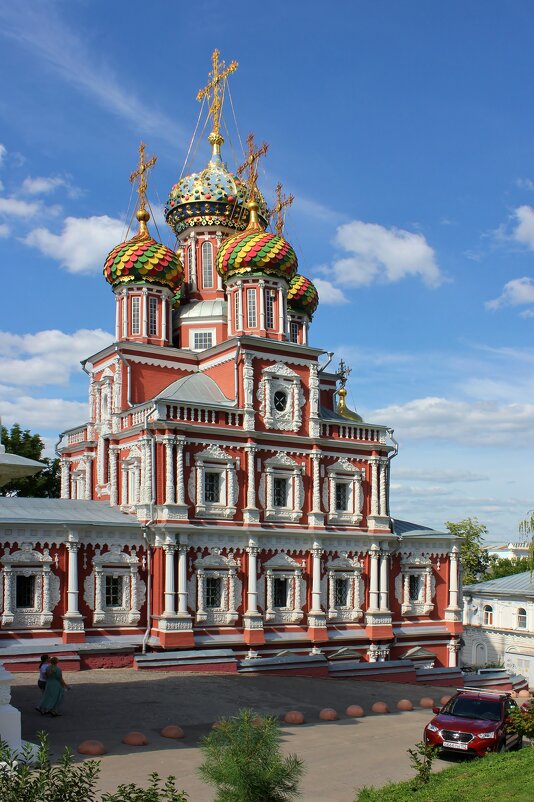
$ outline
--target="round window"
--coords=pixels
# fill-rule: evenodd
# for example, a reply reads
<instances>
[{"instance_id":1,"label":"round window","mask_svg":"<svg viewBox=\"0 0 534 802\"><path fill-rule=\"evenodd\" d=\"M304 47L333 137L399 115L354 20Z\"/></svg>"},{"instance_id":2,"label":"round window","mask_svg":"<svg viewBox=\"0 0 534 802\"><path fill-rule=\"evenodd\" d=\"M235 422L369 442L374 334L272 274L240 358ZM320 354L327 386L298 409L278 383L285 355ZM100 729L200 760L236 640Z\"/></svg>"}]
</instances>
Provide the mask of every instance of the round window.
<instances>
[{"instance_id":1,"label":"round window","mask_svg":"<svg viewBox=\"0 0 534 802\"><path fill-rule=\"evenodd\" d=\"M275 391L273 399L274 403L274 407L276 411L283 411L287 408L288 397L286 392L282 390Z\"/></svg>"}]
</instances>

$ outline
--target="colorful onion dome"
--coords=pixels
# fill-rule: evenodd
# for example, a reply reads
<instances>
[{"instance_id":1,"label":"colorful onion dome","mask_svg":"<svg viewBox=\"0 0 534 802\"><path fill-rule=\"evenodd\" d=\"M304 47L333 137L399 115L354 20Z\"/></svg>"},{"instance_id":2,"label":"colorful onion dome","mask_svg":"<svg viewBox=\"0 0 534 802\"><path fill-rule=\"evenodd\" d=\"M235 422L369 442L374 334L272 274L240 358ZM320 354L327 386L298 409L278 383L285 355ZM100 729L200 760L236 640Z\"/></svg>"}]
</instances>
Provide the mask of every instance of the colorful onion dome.
<instances>
[{"instance_id":1,"label":"colorful onion dome","mask_svg":"<svg viewBox=\"0 0 534 802\"><path fill-rule=\"evenodd\" d=\"M183 178L172 187L165 209L165 216L168 223L178 235L188 228L195 226L221 226L239 231L245 230L249 221L249 212L246 205L247 197L247 184L238 177L229 172L221 157L220 147L224 140L220 134L213 133L208 137L213 149L211 158L206 168L201 173L194 173ZM256 195L259 205L259 215L266 222L268 218L267 205L258 190Z\"/></svg>"},{"instance_id":2,"label":"colorful onion dome","mask_svg":"<svg viewBox=\"0 0 534 802\"><path fill-rule=\"evenodd\" d=\"M222 243L217 254L216 268L218 272L225 280L234 275L244 274L261 275L272 275L286 279L289 283L296 272L298 263L296 255L290 244L282 237L265 231L259 222L258 215L258 205L256 201L250 201L248 205L250 212L250 220L247 229L243 232L232 236Z\"/></svg>"},{"instance_id":3,"label":"colorful onion dome","mask_svg":"<svg viewBox=\"0 0 534 802\"><path fill-rule=\"evenodd\" d=\"M133 238L116 246L108 255L106 259L103 272L106 279L113 287L129 282L148 282L168 287L174 291L183 280L183 267L180 259L176 252L162 244L155 241L150 235L146 224L150 216L146 209L140 208L136 215L140 223L140 230Z\"/></svg>"},{"instance_id":4,"label":"colorful onion dome","mask_svg":"<svg viewBox=\"0 0 534 802\"><path fill-rule=\"evenodd\" d=\"M306 314L311 319L317 308L319 301L319 297L318 292L314 284L306 277L297 274L292 279L290 283L287 298L289 310Z\"/></svg>"}]
</instances>

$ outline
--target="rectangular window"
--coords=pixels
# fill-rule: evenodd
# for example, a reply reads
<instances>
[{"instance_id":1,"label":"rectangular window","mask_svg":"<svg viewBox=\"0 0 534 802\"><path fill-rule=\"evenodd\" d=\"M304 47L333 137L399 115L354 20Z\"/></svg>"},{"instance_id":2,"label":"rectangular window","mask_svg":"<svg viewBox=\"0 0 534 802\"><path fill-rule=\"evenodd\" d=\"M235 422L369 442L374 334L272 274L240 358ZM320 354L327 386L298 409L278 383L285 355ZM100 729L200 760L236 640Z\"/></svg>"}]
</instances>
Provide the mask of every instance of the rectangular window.
<instances>
[{"instance_id":1,"label":"rectangular window","mask_svg":"<svg viewBox=\"0 0 534 802\"><path fill-rule=\"evenodd\" d=\"M273 507L287 507L288 497L288 480L284 478L275 477L273 481Z\"/></svg>"},{"instance_id":2,"label":"rectangular window","mask_svg":"<svg viewBox=\"0 0 534 802\"><path fill-rule=\"evenodd\" d=\"M132 335L136 335L140 334L140 296L133 296L131 299L131 331Z\"/></svg>"},{"instance_id":3,"label":"rectangular window","mask_svg":"<svg viewBox=\"0 0 534 802\"><path fill-rule=\"evenodd\" d=\"M268 288L265 292L265 323L266 329L274 329L274 291Z\"/></svg>"},{"instance_id":4,"label":"rectangular window","mask_svg":"<svg viewBox=\"0 0 534 802\"><path fill-rule=\"evenodd\" d=\"M212 503L216 503L220 502L220 483L221 475L217 472L205 472L204 497L205 502Z\"/></svg>"},{"instance_id":5,"label":"rectangular window","mask_svg":"<svg viewBox=\"0 0 534 802\"><path fill-rule=\"evenodd\" d=\"M149 310L148 331L150 336L157 336L157 315L158 299L152 295L149 299Z\"/></svg>"},{"instance_id":6,"label":"rectangular window","mask_svg":"<svg viewBox=\"0 0 534 802\"><path fill-rule=\"evenodd\" d=\"M206 604L206 608L220 608L222 604L222 578L207 577L205 586Z\"/></svg>"},{"instance_id":7,"label":"rectangular window","mask_svg":"<svg viewBox=\"0 0 534 802\"><path fill-rule=\"evenodd\" d=\"M299 324L295 322L291 322L290 325L290 341L294 343L298 343L299 325Z\"/></svg>"},{"instance_id":8,"label":"rectangular window","mask_svg":"<svg viewBox=\"0 0 534 802\"><path fill-rule=\"evenodd\" d=\"M213 332L194 332L194 350L203 350L212 347L213 343Z\"/></svg>"},{"instance_id":9,"label":"rectangular window","mask_svg":"<svg viewBox=\"0 0 534 802\"><path fill-rule=\"evenodd\" d=\"M234 304L235 324L235 328L237 331L240 327L240 321L239 317L240 309L240 291L241 290L237 289L234 294Z\"/></svg>"},{"instance_id":10,"label":"rectangular window","mask_svg":"<svg viewBox=\"0 0 534 802\"><path fill-rule=\"evenodd\" d=\"M336 498L335 499L335 507L336 511L347 511L348 505L348 487L347 483L343 482L336 482L335 489Z\"/></svg>"},{"instance_id":11,"label":"rectangular window","mask_svg":"<svg viewBox=\"0 0 534 802\"><path fill-rule=\"evenodd\" d=\"M26 576L20 575L16 575L16 607L19 609L35 608L35 575Z\"/></svg>"},{"instance_id":12,"label":"rectangular window","mask_svg":"<svg viewBox=\"0 0 534 802\"><path fill-rule=\"evenodd\" d=\"M105 577L106 607L122 607L123 583L123 576L111 576L109 575Z\"/></svg>"},{"instance_id":13,"label":"rectangular window","mask_svg":"<svg viewBox=\"0 0 534 802\"><path fill-rule=\"evenodd\" d=\"M517 624L518 628L526 629L527 627L527 616L526 609L522 608L519 608L518 611Z\"/></svg>"},{"instance_id":14,"label":"rectangular window","mask_svg":"<svg viewBox=\"0 0 534 802\"><path fill-rule=\"evenodd\" d=\"M334 591L335 607L344 607L348 605L349 587L349 580L346 578L334 578Z\"/></svg>"},{"instance_id":15,"label":"rectangular window","mask_svg":"<svg viewBox=\"0 0 534 802\"><path fill-rule=\"evenodd\" d=\"M288 582L287 578L274 578L273 583L273 607L284 608L288 606Z\"/></svg>"},{"instance_id":16,"label":"rectangular window","mask_svg":"<svg viewBox=\"0 0 534 802\"><path fill-rule=\"evenodd\" d=\"M204 242L202 246L202 280L204 289L213 287L213 252L211 242Z\"/></svg>"},{"instance_id":17,"label":"rectangular window","mask_svg":"<svg viewBox=\"0 0 534 802\"><path fill-rule=\"evenodd\" d=\"M249 288L247 291L247 322L249 328L257 328L256 298L256 290L253 288Z\"/></svg>"},{"instance_id":18,"label":"rectangular window","mask_svg":"<svg viewBox=\"0 0 534 802\"><path fill-rule=\"evenodd\" d=\"M421 577L418 575L411 575L409 578L409 598L410 602L415 602L419 600L419 598L421 587Z\"/></svg>"}]
</instances>

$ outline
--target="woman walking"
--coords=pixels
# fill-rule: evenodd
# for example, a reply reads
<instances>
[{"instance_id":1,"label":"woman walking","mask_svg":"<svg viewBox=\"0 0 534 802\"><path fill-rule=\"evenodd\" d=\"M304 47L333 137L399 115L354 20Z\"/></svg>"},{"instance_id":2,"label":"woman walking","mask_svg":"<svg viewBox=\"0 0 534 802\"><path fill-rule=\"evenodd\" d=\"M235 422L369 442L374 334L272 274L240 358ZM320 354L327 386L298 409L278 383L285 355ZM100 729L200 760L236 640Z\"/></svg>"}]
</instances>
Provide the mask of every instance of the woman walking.
<instances>
[{"instance_id":1,"label":"woman walking","mask_svg":"<svg viewBox=\"0 0 534 802\"><path fill-rule=\"evenodd\" d=\"M64 693L64 689L68 688L63 679L61 670L58 665L58 661L57 657L52 657L49 662L49 665L46 671L46 685L40 705L40 712L44 714L48 713L54 717L60 715L59 708L63 700Z\"/></svg>"},{"instance_id":2,"label":"woman walking","mask_svg":"<svg viewBox=\"0 0 534 802\"><path fill-rule=\"evenodd\" d=\"M43 654L40 659L39 671L38 686L43 693L46 686L46 672L49 666L50 659L48 654Z\"/></svg>"}]
</instances>

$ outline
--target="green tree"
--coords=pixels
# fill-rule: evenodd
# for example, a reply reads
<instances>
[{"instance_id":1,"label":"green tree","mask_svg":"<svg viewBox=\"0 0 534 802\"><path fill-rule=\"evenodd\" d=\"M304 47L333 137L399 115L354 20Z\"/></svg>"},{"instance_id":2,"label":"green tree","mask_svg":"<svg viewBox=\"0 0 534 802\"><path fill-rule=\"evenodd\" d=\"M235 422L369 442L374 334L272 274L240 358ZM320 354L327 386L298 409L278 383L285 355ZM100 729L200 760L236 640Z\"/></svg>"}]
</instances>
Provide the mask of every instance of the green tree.
<instances>
[{"instance_id":1,"label":"green tree","mask_svg":"<svg viewBox=\"0 0 534 802\"><path fill-rule=\"evenodd\" d=\"M14 480L0 487L0 496L41 497L59 498L60 494L60 480L59 459L44 458L42 454L45 446L39 434L33 434L28 430L22 430L19 424L15 422L10 431L2 425L0 441L5 447L6 452L45 463L45 468L35 475Z\"/></svg>"},{"instance_id":2,"label":"green tree","mask_svg":"<svg viewBox=\"0 0 534 802\"><path fill-rule=\"evenodd\" d=\"M487 551L483 549L483 537L487 532L487 527L479 522L477 518L467 518L457 522L446 522L446 526L451 534L461 537L462 541L460 548L460 560L463 570L463 581L465 585L484 580L490 561Z\"/></svg>"},{"instance_id":3,"label":"green tree","mask_svg":"<svg viewBox=\"0 0 534 802\"><path fill-rule=\"evenodd\" d=\"M531 569L531 563L530 559L525 557L516 559L506 558L501 558L493 556L490 559L489 568L484 579L490 580L524 572Z\"/></svg>"},{"instance_id":4,"label":"green tree","mask_svg":"<svg viewBox=\"0 0 534 802\"><path fill-rule=\"evenodd\" d=\"M222 719L217 726L200 744L205 758L198 771L203 780L217 789L216 802L285 802L299 795L298 784L303 772L303 762L294 755L282 758L280 746L281 736L279 725L275 717L260 717L255 711L244 709L235 716Z\"/></svg>"}]
</instances>

